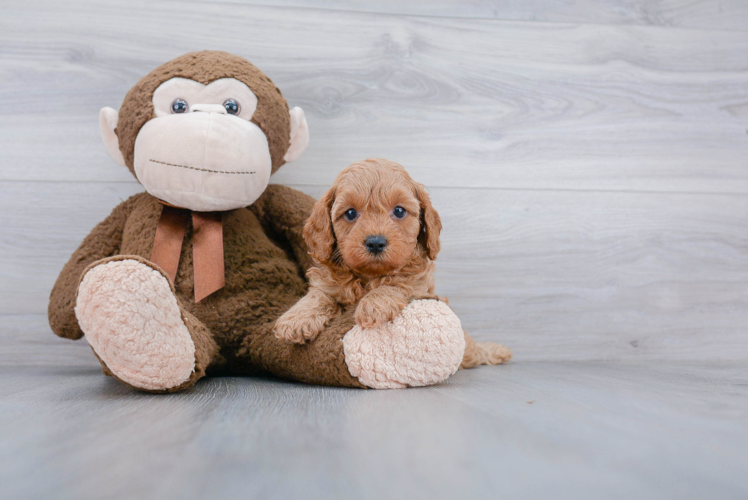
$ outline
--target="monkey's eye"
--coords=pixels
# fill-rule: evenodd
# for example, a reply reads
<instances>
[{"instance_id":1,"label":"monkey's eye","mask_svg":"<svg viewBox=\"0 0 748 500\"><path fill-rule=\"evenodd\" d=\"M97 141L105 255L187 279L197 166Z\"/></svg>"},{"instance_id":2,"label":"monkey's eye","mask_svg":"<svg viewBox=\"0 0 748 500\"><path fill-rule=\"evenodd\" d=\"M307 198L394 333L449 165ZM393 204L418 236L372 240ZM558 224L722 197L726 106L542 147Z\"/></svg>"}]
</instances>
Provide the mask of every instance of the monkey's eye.
<instances>
[{"instance_id":1,"label":"monkey's eye","mask_svg":"<svg viewBox=\"0 0 748 500\"><path fill-rule=\"evenodd\" d=\"M354 209L352 208L347 210L344 214L344 218L349 221L353 221L354 220L358 217L358 212Z\"/></svg>"},{"instance_id":2,"label":"monkey's eye","mask_svg":"<svg viewBox=\"0 0 748 500\"><path fill-rule=\"evenodd\" d=\"M400 219L404 218L407 213L407 212L404 208L400 206L396 206L393 211L393 215L397 218Z\"/></svg>"},{"instance_id":3,"label":"monkey's eye","mask_svg":"<svg viewBox=\"0 0 748 500\"><path fill-rule=\"evenodd\" d=\"M224 101L223 105L227 113L233 115L238 115L241 109L239 103L235 99L231 98Z\"/></svg>"},{"instance_id":4,"label":"monkey's eye","mask_svg":"<svg viewBox=\"0 0 748 500\"><path fill-rule=\"evenodd\" d=\"M184 99L178 98L172 102L171 107L172 112L177 114L184 113L188 111L188 103Z\"/></svg>"}]
</instances>

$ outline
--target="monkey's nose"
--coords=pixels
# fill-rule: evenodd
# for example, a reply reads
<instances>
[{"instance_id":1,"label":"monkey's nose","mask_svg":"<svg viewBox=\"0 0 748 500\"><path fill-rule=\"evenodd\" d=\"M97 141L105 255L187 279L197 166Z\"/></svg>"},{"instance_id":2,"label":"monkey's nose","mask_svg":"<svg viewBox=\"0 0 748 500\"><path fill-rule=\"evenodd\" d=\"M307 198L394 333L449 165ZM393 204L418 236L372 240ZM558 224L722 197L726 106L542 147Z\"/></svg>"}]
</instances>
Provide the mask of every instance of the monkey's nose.
<instances>
[{"instance_id":1,"label":"monkey's nose","mask_svg":"<svg viewBox=\"0 0 748 500\"><path fill-rule=\"evenodd\" d=\"M379 235L373 236L373 235L367 237L365 241L365 245L368 251L373 254L376 255L380 253L384 250L387 245L387 239L383 236Z\"/></svg>"},{"instance_id":2,"label":"monkey's nose","mask_svg":"<svg viewBox=\"0 0 748 500\"><path fill-rule=\"evenodd\" d=\"M191 106L192 112L210 112L214 113L227 114L227 112L224 106L219 104L195 104Z\"/></svg>"}]
</instances>

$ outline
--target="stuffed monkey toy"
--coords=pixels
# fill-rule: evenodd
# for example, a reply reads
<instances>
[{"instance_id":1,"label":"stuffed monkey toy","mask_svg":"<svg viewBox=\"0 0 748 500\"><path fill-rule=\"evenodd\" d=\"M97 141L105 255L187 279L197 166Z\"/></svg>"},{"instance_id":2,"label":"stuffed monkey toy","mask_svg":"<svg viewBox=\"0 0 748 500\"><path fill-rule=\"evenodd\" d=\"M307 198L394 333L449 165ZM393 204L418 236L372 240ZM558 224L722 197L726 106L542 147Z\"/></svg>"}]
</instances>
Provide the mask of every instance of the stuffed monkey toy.
<instances>
[{"instance_id":1,"label":"stuffed monkey toy","mask_svg":"<svg viewBox=\"0 0 748 500\"><path fill-rule=\"evenodd\" d=\"M109 107L101 110L100 125L107 152L117 163L128 168L146 190L119 204L84 240L63 269L52 290L48 311L51 328L59 336L76 340L85 335L106 374L141 391L174 392L189 388L205 375L270 374L307 383L353 387L391 388L439 383L457 370L466 348L459 320L444 303L433 300L413 301L394 321L376 328L363 329L354 325L352 312L333 319L313 342L301 345L275 338L273 323L307 292L306 270L313 264L303 237L303 227L316 200L291 188L267 183L271 175L286 162L296 159L307 147L309 135L303 111L297 107L290 110L276 85L249 61L224 52L204 51L183 55L153 70L128 92L119 112ZM406 353L393 348L404 338L418 339Z\"/></svg>"}]
</instances>

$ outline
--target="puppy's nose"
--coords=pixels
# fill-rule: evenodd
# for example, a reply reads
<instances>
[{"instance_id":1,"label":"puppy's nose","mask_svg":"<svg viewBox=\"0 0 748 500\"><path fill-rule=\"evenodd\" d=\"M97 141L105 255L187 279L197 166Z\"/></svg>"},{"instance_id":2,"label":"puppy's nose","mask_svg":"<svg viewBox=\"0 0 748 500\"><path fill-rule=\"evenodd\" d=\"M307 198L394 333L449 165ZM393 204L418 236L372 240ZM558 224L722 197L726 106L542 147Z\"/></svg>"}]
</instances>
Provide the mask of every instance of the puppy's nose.
<instances>
[{"instance_id":1,"label":"puppy's nose","mask_svg":"<svg viewBox=\"0 0 748 500\"><path fill-rule=\"evenodd\" d=\"M375 236L368 236L365 241L365 245L368 251L376 255L380 253L384 250L387 245L387 241L385 237L380 235Z\"/></svg>"}]
</instances>

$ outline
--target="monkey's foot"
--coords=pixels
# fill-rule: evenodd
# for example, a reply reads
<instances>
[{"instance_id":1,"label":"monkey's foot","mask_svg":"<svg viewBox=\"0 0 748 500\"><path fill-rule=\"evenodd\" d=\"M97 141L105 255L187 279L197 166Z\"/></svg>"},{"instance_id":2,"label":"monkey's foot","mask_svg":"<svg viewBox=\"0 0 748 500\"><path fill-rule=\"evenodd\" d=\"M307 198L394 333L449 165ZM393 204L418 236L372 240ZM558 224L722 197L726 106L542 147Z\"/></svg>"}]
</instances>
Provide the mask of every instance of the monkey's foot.
<instances>
[{"instance_id":1,"label":"monkey's foot","mask_svg":"<svg viewBox=\"0 0 748 500\"><path fill-rule=\"evenodd\" d=\"M433 300L417 300L412 302L397 316L391 321L375 328L363 328L356 324L343 338L346 363L351 374L367 387L379 389L400 388L431 385L441 382L457 371L465 351L465 338L459 319L444 302Z\"/></svg>"},{"instance_id":2,"label":"monkey's foot","mask_svg":"<svg viewBox=\"0 0 748 500\"><path fill-rule=\"evenodd\" d=\"M189 379L195 368L195 345L182 317L176 298L166 278L157 270L137 260L109 260L90 269L80 283L75 311L80 326L94 351L116 378L137 388L156 391L163 391L178 387Z\"/></svg>"}]
</instances>

